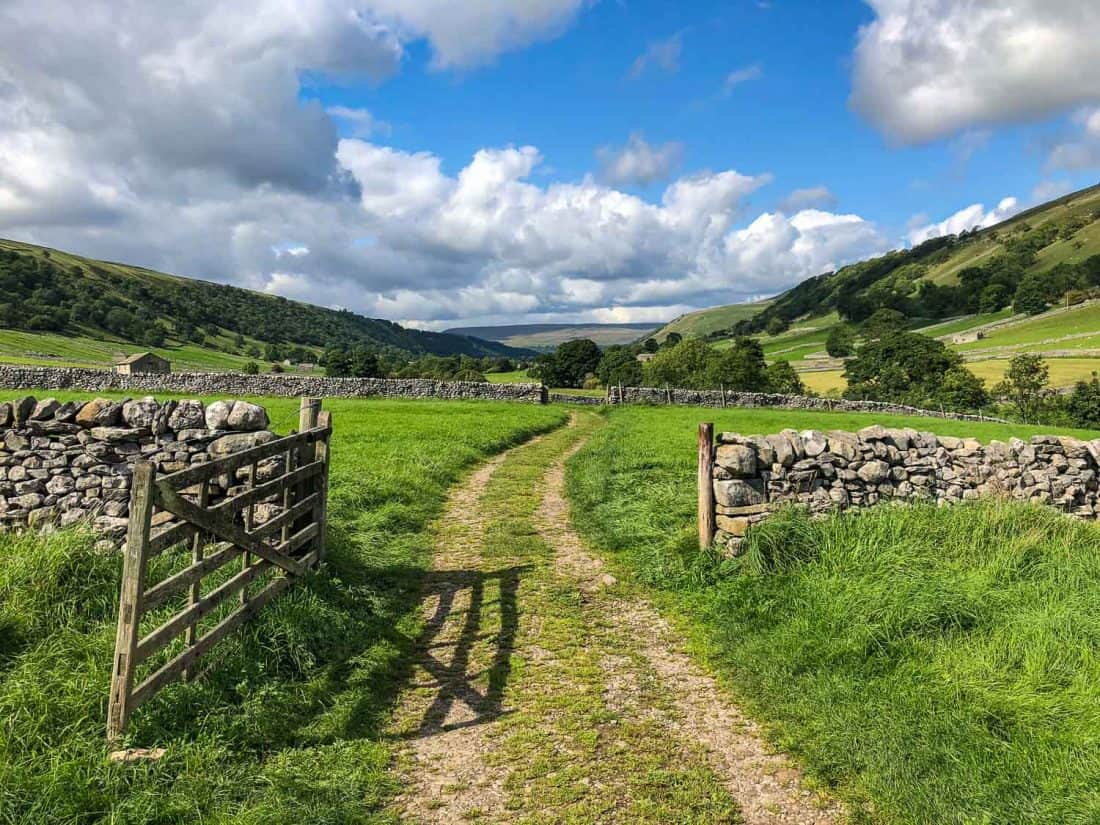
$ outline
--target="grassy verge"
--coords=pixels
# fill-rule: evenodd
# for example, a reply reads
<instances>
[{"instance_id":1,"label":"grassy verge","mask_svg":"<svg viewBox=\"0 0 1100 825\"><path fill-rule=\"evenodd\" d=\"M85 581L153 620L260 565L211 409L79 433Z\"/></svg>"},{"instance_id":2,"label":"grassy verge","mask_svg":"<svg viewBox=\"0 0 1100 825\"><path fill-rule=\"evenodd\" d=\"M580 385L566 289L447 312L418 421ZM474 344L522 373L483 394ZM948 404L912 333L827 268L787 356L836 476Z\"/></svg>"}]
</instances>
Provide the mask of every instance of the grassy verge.
<instances>
[{"instance_id":1,"label":"grassy verge","mask_svg":"<svg viewBox=\"0 0 1100 825\"><path fill-rule=\"evenodd\" d=\"M170 688L135 715L130 735L133 744L167 746L168 756L152 766L120 767L107 762L103 735L120 559L94 552L92 537L66 531L48 539L0 537L0 822L15 823L348 823L388 821L383 809L394 789L386 770L391 753L381 734L419 626L415 608L420 578L430 553L429 521L439 513L446 488L475 461L563 422L564 413L558 409L515 404L335 400L326 403L335 418L330 534L332 547L328 568L265 609L258 620L218 650L208 679ZM296 421L296 399L266 399L276 428L283 432Z\"/></svg>"},{"instance_id":2,"label":"grassy verge","mask_svg":"<svg viewBox=\"0 0 1100 825\"><path fill-rule=\"evenodd\" d=\"M779 743L852 802L860 820L891 823L1096 822L1100 816L1099 716L1100 560L1094 552L1100 529L1035 507L980 504L955 508L881 508L815 522L793 514L760 527L741 560L722 561L694 550L694 424L712 417L719 428L768 433L780 426L853 428L869 417L800 413L621 409L570 464L568 482L578 529L643 584L706 659L759 718L769 722ZM948 434L973 434L983 439L1035 432L1034 428L924 421L920 426Z\"/></svg>"}]
</instances>

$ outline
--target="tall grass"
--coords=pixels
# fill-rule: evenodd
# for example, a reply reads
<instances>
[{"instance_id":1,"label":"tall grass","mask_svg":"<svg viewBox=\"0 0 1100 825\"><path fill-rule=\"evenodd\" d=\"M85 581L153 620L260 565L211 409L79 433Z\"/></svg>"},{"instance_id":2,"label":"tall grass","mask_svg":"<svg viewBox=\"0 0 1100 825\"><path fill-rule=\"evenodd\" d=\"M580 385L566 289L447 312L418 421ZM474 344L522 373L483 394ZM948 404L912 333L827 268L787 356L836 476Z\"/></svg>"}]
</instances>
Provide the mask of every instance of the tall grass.
<instances>
[{"instance_id":1,"label":"tall grass","mask_svg":"<svg viewBox=\"0 0 1100 825\"><path fill-rule=\"evenodd\" d=\"M168 755L154 765L122 766L108 762L104 731L120 562L117 555L97 552L92 535L68 530L48 537L0 535L0 823L361 823L389 821L384 806L396 788L386 770L391 753L381 733L419 626L414 603L431 548L430 521L441 511L446 489L472 462L563 422L563 411L535 406L455 402L333 401L334 432L329 565L263 610L259 618L218 648L205 679L170 687L134 715L129 736L131 745L167 747ZM265 401L282 431L295 419L296 399L270 399Z\"/></svg>"},{"instance_id":2,"label":"tall grass","mask_svg":"<svg viewBox=\"0 0 1100 825\"><path fill-rule=\"evenodd\" d=\"M765 720L779 743L852 803L858 821L893 823L1096 823L1100 815L1100 528L1033 506L980 503L952 508L886 506L815 521L791 509L751 532L744 555L730 560L694 550L693 432L672 433L674 424L640 410L620 410L570 466L568 480L578 526L593 542L610 550L623 568L651 585L654 596L680 623L698 649L759 719Z\"/></svg>"}]
</instances>

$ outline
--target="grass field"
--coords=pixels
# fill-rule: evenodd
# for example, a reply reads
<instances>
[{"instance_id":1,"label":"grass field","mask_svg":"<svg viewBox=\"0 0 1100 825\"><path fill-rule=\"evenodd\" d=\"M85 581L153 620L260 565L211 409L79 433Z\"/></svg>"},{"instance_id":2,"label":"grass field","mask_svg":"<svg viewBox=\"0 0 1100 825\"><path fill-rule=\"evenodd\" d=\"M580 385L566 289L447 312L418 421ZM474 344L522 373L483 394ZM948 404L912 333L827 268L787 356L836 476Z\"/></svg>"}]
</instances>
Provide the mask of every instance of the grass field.
<instances>
[{"instance_id":1,"label":"grass field","mask_svg":"<svg viewBox=\"0 0 1100 825\"><path fill-rule=\"evenodd\" d=\"M742 559L725 561L695 549L695 437L699 420L714 420L719 431L773 432L785 426L854 429L872 420L985 439L1036 433L1033 427L788 411L619 408L610 412L610 422L569 465L568 482L578 528L611 555L623 576L646 583L666 614L691 640L692 647L769 728L778 744L796 755L816 777L852 803L857 823L1094 823L1100 818L1100 715L1100 662L1094 654L1100 633L1100 559L1094 551L1100 529L1038 508L981 504L950 508L881 508L819 521L779 516L757 531Z\"/></svg>"},{"instance_id":2,"label":"grass field","mask_svg":"<svg viewBox=\"0 0 1100 825\"><path fill-rule=\"evenodd\" d=\"M440 513L446 489L474 462L564 421L565 413L557 408L502 403L330 400L334 420L329 566L266 609L247 630L219 648L208 680L173 686L134 715L130 743L167 746L168 755L155 764L133 768L114 765L105 759L104 729L120 559L94 551L92 537L62 531L47 539L0 534L0 766L0 822L45 825L56 823L368 823L393 821L384 809L396 785L386 770L392 748L380 735L420 625L414 605L431 546L430 520ZM266 399L276 429L284 432L297 421L297 399Z\"/></svg>"},{"instance_id":3,"label":"grass field","mask_svg":"<svg viewBox=\"0 0 1100 825\"><path fill-rule=\"evenodd\" d=\"M653 336L662 342L670 332L676 332L685 337L704 337L713 332L727 329L740 320L750 318L765 308L770 302L765 300L752 303L734 304L710 308L682 315L659 329Z\"/></svg>"},{"instance_id":4,"label":"grass field","mask_svg":"<svg viewBox=\"0 0 1100 825\"><path fill-rule=\"evenodd\" d=\"M1063 349L1085 347L1100 347L1100 303L1090 303L1064 311L1046 313L990 331L983 340L955 346L961 352L997 347L1009 346L1021 349L1042 345L1045 349ZM1059 341L1055 340L1070 335L1089 335L1090 337Z\"/></svg>"},{"instance_id":5,"label":"grass field","mask_svg":"<svg viewBox=\"0 0 1100 825\"><path fill-rule=\"evenodd\" d=\"M0 363L42 366L100 368L110 367L118 357L148 350L168 359L175 371L240 371L248 361L256 360L262 371L270 371L270 365L261 359L255 359L193 344L150 348L116 340L104 339L99 332L94 337L0 329ZM227 338L222 344L231 347ZM257 343L246 339L246 345Z\"/></svg>"}]
</instances>

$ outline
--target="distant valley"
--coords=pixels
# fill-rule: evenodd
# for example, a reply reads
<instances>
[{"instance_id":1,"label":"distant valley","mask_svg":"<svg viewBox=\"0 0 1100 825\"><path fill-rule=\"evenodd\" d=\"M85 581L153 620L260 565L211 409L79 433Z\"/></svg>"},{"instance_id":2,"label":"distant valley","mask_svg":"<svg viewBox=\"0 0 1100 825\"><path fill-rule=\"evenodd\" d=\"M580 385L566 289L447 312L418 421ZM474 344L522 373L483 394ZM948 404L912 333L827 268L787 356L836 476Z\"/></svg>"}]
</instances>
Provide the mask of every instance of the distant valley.
<instances>
[{"instance_id":1,"label":"distant valley","mask_svg":"<svg viewBox=\"0 0 1100 825\"><path fill-rule=\"evenodd\" d=\"M622 324L533 324L469 327L458 327L445 330L447 334L473 337L501 343L512 347L548 351L569 340L584 338L603 346L630 344L652 333L662 325L651 323L626 323Z\"/></svg>"}]
</instances>

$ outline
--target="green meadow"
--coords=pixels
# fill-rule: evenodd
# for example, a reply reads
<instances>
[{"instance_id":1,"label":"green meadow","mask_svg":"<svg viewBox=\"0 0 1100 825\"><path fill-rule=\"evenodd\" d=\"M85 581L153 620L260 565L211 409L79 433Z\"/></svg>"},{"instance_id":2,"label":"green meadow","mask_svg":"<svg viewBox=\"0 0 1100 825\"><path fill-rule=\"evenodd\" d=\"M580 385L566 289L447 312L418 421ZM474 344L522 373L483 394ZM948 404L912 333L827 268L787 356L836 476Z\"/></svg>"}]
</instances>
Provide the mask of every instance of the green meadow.
<instances>
[{"instance_id":1,"label":"green meadow","mask_svg":"<svg viewBox=\"0 0 1100 825\"><path fill-rule=\"evenodd\" d=\"M335 422L330 512L330 556L327 568L296 587L213 653L209 678L169 688L135 714L128 736L131 745L159 744L169 751L159 762L131 767L108 762L104 733L121 557L96 551L92 535L67 530L48 537L0 535L0 751L0 822L45 825L56 823L369 823L393 821L384 810L398 786L388 770L393 747L381 734L421 624L417 607L420 578L431 558L431 520L441 512L447 488L476 462L565 421L563 410L532 405L452 402L326 400ZM297 420L297 399L265 399L276 430L286 432Z\"/></svg>"},{"instance_id":2,"label":"green meadow","mask_svg":"<svg viewBox=\"0 0 1100 825\"><path fill-rule=\"evenodd\" d=\"M697 422L712 419L718 431L771 432L783 426L852 429L870 422L871 416L777 411L619 408L567 468L577 529L612 559L619 573L643 584L712 670L767 728L772 739L848 803L856 823L1095 823L1100 817L1100 658L1100 557L1095 552L1100 528L1036 507L982 503L945 509L884 507L812 521L794 510L755 529L741 558L728 559L696 550L695 443ZM1034 434L1037 428L873 416L874 421L987 439Z\"/></svg>"}]
</instances>

